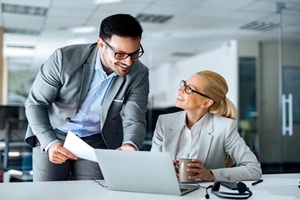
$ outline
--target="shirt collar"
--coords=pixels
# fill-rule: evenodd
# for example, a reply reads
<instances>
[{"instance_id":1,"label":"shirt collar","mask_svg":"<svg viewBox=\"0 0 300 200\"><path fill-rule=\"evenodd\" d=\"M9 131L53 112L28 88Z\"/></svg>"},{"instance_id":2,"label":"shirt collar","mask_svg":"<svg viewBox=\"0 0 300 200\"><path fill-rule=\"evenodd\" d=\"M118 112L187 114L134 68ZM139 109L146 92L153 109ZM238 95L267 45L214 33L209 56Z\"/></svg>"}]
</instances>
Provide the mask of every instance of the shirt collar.
<instances>
[{"instance_id":1,"label":"shirt collar","mask_svg":"<svg viewBox=\"0 0 300 200\"><path fill-rule=\"evenodd\" d=\"M198 129L201 130L205 120L206 120L208 114L207 113L199 119L191 128L191 130L197 129L196 130ZM185 127L187 127L186 122L185 123Z\"/></svg>"}]
</instances>

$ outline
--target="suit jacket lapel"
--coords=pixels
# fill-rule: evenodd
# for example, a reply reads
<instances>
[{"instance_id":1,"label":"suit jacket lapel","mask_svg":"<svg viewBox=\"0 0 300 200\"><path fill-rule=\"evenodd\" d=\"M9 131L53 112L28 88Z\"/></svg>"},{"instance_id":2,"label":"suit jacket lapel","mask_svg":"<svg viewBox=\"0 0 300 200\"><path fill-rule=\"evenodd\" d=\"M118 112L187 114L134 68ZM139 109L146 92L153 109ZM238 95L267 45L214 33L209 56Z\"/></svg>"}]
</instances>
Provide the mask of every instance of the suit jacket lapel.
<instances>
[{"instance_id":1,"label":"suit jacket lapel","mask_svg":"<svg viewBox=\"0 0 300 200\"><path fill-rule=\"evenodd\" d=\"M167 132L166 130L165 146L165 150L171 154L172 159L175 159L178 150L182 131L183 131L185 125L186 113L182 112L178 118L174 119L174 123L173 124ZM200 138L199 142L198 143L197 148L201 148L200 149L197 157L204 165L207 158L208 152L209 152L212 139L211 133L213 132L213 115L208 113L202 127Z\"/></svg>"},{"instance_id":2,"label":"suit jacket lapel","mask_svg":"<svg viewBox=\"0 0 300 200\"><path fill-rule=\"evenodd\" d=\"M79 105L81 105L85 99L89 90L90 84L91 84L94 71L95 67L95 63L97 55L97 51L98 49L96 45L91 52L91 53L87 60L84 64L83 67L83 74L81 82L81 90L82 92L80 94ZM89 84L86 84L87 83Z\"/></svg>"},{"instance_id":3,"label":"suit jacket lapel","mask_svg":"<svg viewBox=\"0 0 300 200\"><path fill-rule=\"evenodd\" d=\"M198 157L202 163L203 164L205 164L206 159L209 152L212 139L211 133L213 132L213 115L207 112L205 121L203 123L202 129L200 135L199 145L200 151L199 149Z\"/></svg>"},{"instance_id":4,"label":"suit jacket lapel","mask_svg":"<svg viewBox=\"0 0 300 200\"><path fill-rule=\"evenodd\" d=\"M185 124L186 113L184 112L183 111L177 119L174 119L174 123L173 124L167 132L166 134L165 149L167 153L168 151L171 155L172 159L175 159L177 152L179 148L179 144L181 136L181 134L184 128Z\"/></svg>"},{"instance_id":5,"label":"suit jacket lapel","mask_svg":"<svg viewBox=\"0 0 300 200\"><path fill-rule=\"evenodd\" d=\"M104 101L103 103L102 110L102 122L103 122L101 126L103 126L100 128L103 128L104 122L105 122L108 110L115 97L117 93L120 89L123 82L124 82L125 78L124 76L116 76L112 81L110 85Z\"/></svg>"}]
</instances>

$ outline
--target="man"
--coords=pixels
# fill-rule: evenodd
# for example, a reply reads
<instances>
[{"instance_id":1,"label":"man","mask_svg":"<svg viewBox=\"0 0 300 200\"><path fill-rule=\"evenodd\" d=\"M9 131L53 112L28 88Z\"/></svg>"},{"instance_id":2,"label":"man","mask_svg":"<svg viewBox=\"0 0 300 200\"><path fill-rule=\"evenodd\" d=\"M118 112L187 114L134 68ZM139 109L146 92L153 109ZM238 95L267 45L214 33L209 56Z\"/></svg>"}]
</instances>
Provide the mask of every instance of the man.
<instances>
[{"instance_id":1,"label":"man","mask_svg":"<svg viewBox=\"0 0 300 200\"><path fill-rule=\"evenodd\" d=\"M148 102L149 85L148 68L141 63L138 59L144 52L141 42L142 28L139 22L132 16L125 14L117 14L105 18L101 23L99 37L96 44L73 45L57 49L42 66L33 84L25 105L29 125L25 139L27 143L33 147L33 181L45 181L99 179L103 178L101 171L97 163L80 159L63 147L63 143L69 129L94 148L126 150L138 150L142 145L146 131L146 120L145 116Z\"/></svg>"}]
</instances>

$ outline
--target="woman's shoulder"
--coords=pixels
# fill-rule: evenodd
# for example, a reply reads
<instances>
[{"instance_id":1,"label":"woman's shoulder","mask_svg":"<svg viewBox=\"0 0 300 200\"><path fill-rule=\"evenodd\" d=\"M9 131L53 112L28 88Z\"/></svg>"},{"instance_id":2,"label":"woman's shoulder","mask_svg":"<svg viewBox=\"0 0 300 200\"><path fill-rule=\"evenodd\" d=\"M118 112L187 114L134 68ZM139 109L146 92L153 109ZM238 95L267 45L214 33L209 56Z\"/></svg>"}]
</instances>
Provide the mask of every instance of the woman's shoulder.
<instances>
[{"instance_id":1,"label":"woman's shoulder","mask_svg":"<svg viewBox=\"0 0 300 200\"><path fill-rule=\"evenodd\" d=\"M159 118L168 119L180 116L185 114L185 112L183 111L175 111L177 112L167 113L159 115Z\"/></svg>"},{"instance_id":2,"label":"woman's shoulder","mask_svg":"<svg viewBox=\"0 0 300 200\"><path fill-rule=\"evenodd\" d=\"M233 119L222 116L210 113L208 113L210 118L216 123L221 123L232 124L236 124L237 120L235 119Z\"/></svg>"},{"instance_id":3,"label":"woman's shoulder","mask_svg":"<svg viewBox=\"0 0 300 200\"><path fill-rule=\"evenodd\" d=\"M167 113L159 115L157 121L157 126L161 127L162 128L171 129L175 127L176 128L180 127L184 125L186 113L183 111L176 111L178 112Z\"/></svg>"}]
</instances>

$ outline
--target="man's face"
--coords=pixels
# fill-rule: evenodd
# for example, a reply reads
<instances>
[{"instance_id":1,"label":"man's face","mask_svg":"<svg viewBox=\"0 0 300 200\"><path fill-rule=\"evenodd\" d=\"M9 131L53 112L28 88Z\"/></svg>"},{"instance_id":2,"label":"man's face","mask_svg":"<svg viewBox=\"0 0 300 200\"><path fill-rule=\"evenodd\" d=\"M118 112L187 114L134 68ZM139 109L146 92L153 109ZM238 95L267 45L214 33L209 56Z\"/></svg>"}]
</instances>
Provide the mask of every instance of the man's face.
<instances>
[{"instance_id":1,"label":"man's face","mask_svg":"<svg viewBox=\"0 0 300 200\"><path fill-rule=\"evenodd\" d=\"M108 40L104 41L103 39L99 38L98 38L97 42L100 52L100 56L103 67L107 74L114 72L121 76L126 76L129 72L133 64L138 58L137 58L141 49L140 38L121 37L116 35L114 35Z\"/></svg>"}]
</instances>

